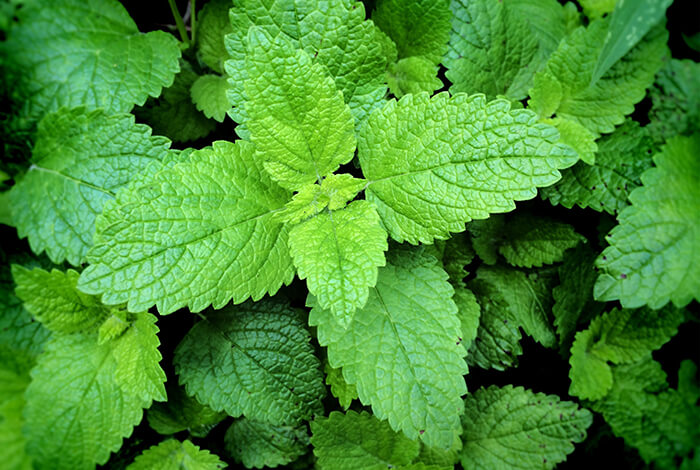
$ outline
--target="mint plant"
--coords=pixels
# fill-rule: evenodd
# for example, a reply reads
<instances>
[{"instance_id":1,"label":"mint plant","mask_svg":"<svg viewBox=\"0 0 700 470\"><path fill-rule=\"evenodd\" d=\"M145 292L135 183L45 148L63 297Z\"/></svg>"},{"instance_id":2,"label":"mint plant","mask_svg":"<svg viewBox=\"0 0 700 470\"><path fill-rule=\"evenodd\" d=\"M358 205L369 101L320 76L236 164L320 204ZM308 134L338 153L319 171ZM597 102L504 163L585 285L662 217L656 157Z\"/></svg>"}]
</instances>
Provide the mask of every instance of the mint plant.
<instances>
[{"instance_id":1,"label":"mint plant","mask_svg":"<svg viewBox=\"0 0 700 470\"><path fill-rule=\"evenodd\" d=\"M700 457L700 379L697 368L700 233L698 67L692 40L681 48L672 21L684 2L512 0L337 0L225 0L162 2L162 19L145 23L130 5L111 0L14 0L3 3L1 60L6 110L3 116L4 157L0 166L0 227L9 241L0 251L0 458L8 468L222 468L226 466L340 469L548 468L594 464L612 449L624 465L692 469Z\"/></svg>"}]
</instances>

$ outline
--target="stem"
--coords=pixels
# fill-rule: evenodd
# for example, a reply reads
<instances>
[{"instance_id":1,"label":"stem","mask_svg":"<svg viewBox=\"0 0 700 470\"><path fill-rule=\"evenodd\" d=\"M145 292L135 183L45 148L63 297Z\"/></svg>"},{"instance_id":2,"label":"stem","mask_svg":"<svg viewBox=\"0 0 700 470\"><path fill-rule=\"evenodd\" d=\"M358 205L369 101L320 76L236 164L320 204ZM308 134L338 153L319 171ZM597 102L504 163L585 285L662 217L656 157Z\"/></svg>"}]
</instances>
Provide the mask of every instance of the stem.
<instances>
[{"instance_id":1,"label":"stem","mask_svg":"<svg viewBox=\"0 0 700 470\"><path fill-rule=\"evenodd\" d=\"M196 27L196 0L191 0L191 19L190 23L191 31L191 40L193 44L195 43Z\"/></svg>"},{"instance_id":2,"label":"stem","mask_svg":"<svg viewBox=\"0 0 700 470\"><path fill-rule=\"evenodd\" d=\"M184 23L175 3L175 0L168 0L169 4L175 20L177 28L181 37L181 39L185 44L189 46L190 42L188 37Z\"/></svg>"}]
</instances>

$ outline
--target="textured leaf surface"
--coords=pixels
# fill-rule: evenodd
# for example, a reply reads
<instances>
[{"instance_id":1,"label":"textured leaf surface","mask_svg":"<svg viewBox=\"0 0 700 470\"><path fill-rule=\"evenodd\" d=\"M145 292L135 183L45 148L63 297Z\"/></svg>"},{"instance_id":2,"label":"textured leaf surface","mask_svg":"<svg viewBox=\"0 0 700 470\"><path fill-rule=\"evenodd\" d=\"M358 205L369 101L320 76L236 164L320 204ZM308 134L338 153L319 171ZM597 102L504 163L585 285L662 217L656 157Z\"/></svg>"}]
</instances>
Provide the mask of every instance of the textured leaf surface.
<instances>
[{"instance_id":1,"label":"textured leaf surface","mask_svg":"<svg viewBox=\"0 0 700 470\"><path fill-rule=\"evenodd\" d=\"M15 351L0 342L0 457L5 468L12 470L32 470L32 460L26 452L26 439L22 432L23 420L22 413L25 403L23 395L26 388L30 381L29 370L34 363L31 358Z\"/></svg>"},{"instance_id":2,"label":"textured leaf surface","mask_svg":"<svg viewBox=\"0 0 700 470\"><path fill-rule=\"evenodd\" d=\"M158 172L143 181L143 185L119 193L115 204L110 206L99 218L95 245L87 257L91 263L81 275L79 283L81 290L95 294L102 293L103 303L112 304L127 302L130 311L143 310L157 304L160 314L167 314L187 305L194 311L201 311L209 305L220 308L233 299L237 304L249 297L259 299L266 293L276 292L282 284L290 282L294 272L287 248L287 229L271 220L272 213L282 207L288 199L288 193L272 182L253 157L253 145L239 140L236 144L216 141L212 147L194 152L186 161Z\"/></svg>"},{"instance_id":3,"label":"textured leaf surface","mask_svg":"<svg viewBox=\"0 0 700 470\"><path fill-rule=\"evenodd\" d=\"M595 161L595 154L598 148L596 142L597 135L593 133L577 122L566 119L557 118L553 119L544 119L543 122L555 126L560 133L560 141L570 146L578 153L579 159L591 166Z\"/></svg>"},{"instance_id":4,"label":"textured leaf surface","mask_svg":"<svg viewBox=\"0 0 700 470\"><path fill-rule=\"evenodd\" d=\"M458 341L461 334L457 308L452 300L453 290L436 259L419 251L398 249L388 254L387 265L379 270L376 288L371 288L367 305L357 310L347 330L331 312L315 305L309 317L309 324L317 327L319 344L328 347L328 361L333 368L343 367L343 375L348 383L356 385L361 402L370 405L378 419L388 419L393 429L401 430L412 439L420 438L428 445L449 448L459 429L458 417L462 405L461 396L467 391L462 376L468 372L463 357L466 352Z\"/></svg>"},{"instance_id":5,"label":"textured leaf surface","mask_svg":"<svg viewBox=\"0 0 700 470\"><path fill-rule=\"evenodd\" d=\"M562 6L557 0L508 0L506 6L510 15L519 17L528 23L531 31L538 41L538 53L534 63L540 63L540 59L545 61L558 46L560 42L570 31L571 27L577 27L579 22L577 8L571 3Z\"/></svg>"},{"instance_id":6,"label":"textured leaf surface","mask_svg":"<svg viewBox=\"0 0 700 470\"><path fill-rule=\"evenodd\" d=\"M651 121L648 127L651 135L657 140L663 141L679 134L692 134L700 129L700 63L688 60L679 60L671 59L657 76L655 84L649 92L653 103L649 116Z\"/></svg>"},{"instance_id":7,"label":"textured leaf surface","mask_svg":"<svg viewBox=\"0 0 700 470\"><path fill-rule=\"evenodd\" d=\"M561 222L528 214L517 214L507 222L503 241L499 247L499 251L510 264L519 267L539 267L543 265L561 261L566 250L585 240L582 236L575 232L572 226Z\"/></svg>"},{"instance_id":8,"label":"textured leaf surface","mask_svg":"<svg viewBox=\"0 0 700 470\"><path fill-rule=\"evenodd\" d=\"M316 298L322 308L329 309L336 315L338 323L345 326L349 325L355 310L365 305L369 294L369 288L376 284L378 267L385 265L384 253L388 248L386 231L381 227L379 217L373 205L366 201L355 201L345 208L337 211L326 211L293 227L289 234L289 250L297 268L300 279L306 279L309 290Z\"/></svg>"},{"instance_id":9,"label":"textured leaf surface","mask_svg":"<svg viewBox=\"0 0 700 470\"><path fill-rule=\"evenodd\" d=\"M517 11L511 11L501 2L486 0L452 0L453 19L448 51L443 62L447 69L446 76L452 83L449 92L485 93L490 99L502 94L513 100L520 100L526 97L534 74L537 69L537 64L533 63L538 47L537 37L532 33L529 25Z\"/></svg>"},{"instance_id":10,"label":"textured leaf surface","mask_svg":"<svg viewBox=\"0 0 700 470\"><path fill-rule=\"evenodd\" d=\"M477 336L481 311L480 306L473 292L465 287L461 286L455 286L454 301L458 308L458 314L461 325L461 342L468 351L470 346Z\"/></svg>"},{"instance_id":11,"label":"textured leaf surface","mask_svg":"<svg viewBox=\"0 0 700 470\"><path fill-rule=\"evenodd\" d=\"M536 122L535 115L526 110L511 110L506 100L487 101L483 95L466 96L462 94L449 98L448 93L440 93L431 99L427 94L407 95L399 101L391 101L383 108L372 114L358 139L359 157L362 169L370 184L366 192L366 199L375 203L383 223L393 238L398 241L431 243L434 238L445 239L449 232L462 232L466 221L485 218L492 212L506 212L515 208L514 201L535 197L537 186L545 186L556 182L560 176L558 171L575 163L575 153L569 148L556 142L558 134L554 128Z\"/></svg>"},{"instance_id":12,"label":"textured leaf surface","mask_svg":"<svg viewBox=\"0 0 700 470\"><path fill-rule=\"evenodd\" d=\"M355 386L346 382L342 374L342 369L331 367L327 360L324 363L324 372L326 375L326 384L330 386L331 394L337 398L342 408L345 410L349 408L353 400L358 398L357 390Z\"/></svg>"},{"instance_id":13,"label":"textured leaf surface","mask_svg":"<svg viewBox=\"0 0 700 470\"><path fill-rule=\"evenodd\" d=\"M608 20L597 20L584 27L580 27L562 41L557 49L550 57L544 69L535 76L534 86L530 91L530 108L543 117L557 116L577 122L596 134L612 132L634 109L634 105L644 97L646 89L653 82L653 78L667 55L667 31L662 25L655 27L633 48L598 80L591 85L592 74L607 32Z\"/></svg>"},{"instance_id":14,"label":"textured leaf surface","mask_svg":"<svg viewBox=\"0 0 700 470\"><path fill-rule=\"evenodd\" d=\"M19 265L13 265L12 271L13 277L17 285L15 291L18 297L24 302L24 306L29 313L49 330L59 333L70 333L94 331L109 316L109 308L102 305L96 297L82 293L76 287L80 275L72 269L65 272L54 269L50 272L37 268L29 270Z\"/></svg>"},{"instance_id":15,"label":"textured leaf surface","mask_svg":"<svg viewBox=\"0 0 700 470\"><path fill-rule=\"evenodd\" d=\"M245 108L249 116L246 124L259 157L265 161L265 168L277 182L288 189L297 190L305 184L317 181L352 159L355 150L354 123L350 110L343 101L343 96L335 87L333 80L320 64L314 64L310 56L303 51L295 49L292 42L280 35L273 39L260 28L251 28L247 38L248 50L246 61L248 78L245 83L245 91L248 98Z\"/></svg>"},{"instance_id":16,"label":"textured leaf surface","mask_svg":"<svg viewBox=\"0 0 700 470\"><path fill-rule=\"evenodd\" d=\"M419 455L419 443L408 439L403 434L393 431L387 423L364 411L360 413L349 411L345 414L333 410L327 418L318 418L310 423L312 432L311 443L321 469L353 470L360 468L368 470L375 470L400 467L408 464Z\"/></svg>"},{"instance_id":17,"label":"textured leaf surface","mask_svg":"<svg viewBox=\"0 0 700 470\"><path fill-rule=\"evenodd\" d=\"M700 187L697 183L700 172L700 134L691 138L679 137L672 140L653 158L657 167L647 170L641 177L643 185L630 194L631 206L622 211L618 219L619 223L606 238L610 244L597 261L597 265L602 271L595 285L594 295L597 299L606 301L619 299L623 307L634 308L645 305L658 309L670 301L681 308L695 298L700 298L700 266L694 261L700 248Z\"/></svg>"},{"instance_id":18,"label":"textured leaf surface","mask_svg":"<svg viewBox=\"0 0 700 470\"><path fill-rule=\"evenodd\" d=\"M416 94L422 92L427 92L431 94L435 91L443 87L442 81L437 77L438 67L424 57L407 57L389 65L387 73L387 79L390 90L398 99L407 94Z\"/></svg>"},{"instance_id":19,"label":"textured leaf surface","mask_svg":"<svg viewBox=\"0 0 700 470\"><path fill-rule=\"evenodd\" d=\"M237 417L243 414L250 418L277 424L294 424L322 410L320 401L325 395L320 364L309 342L310 337L300 312L275 301L261 301L227 308L207 314L206 319L193 327L177 348L174 361L181 383L185 385L188 393L217 411L225 410L227 414Z\"/></svg>"},{"instance_id":20,"label":"textured leaf surface","mask_svg":"<svg viewBox=\"0 0 700 470\"><path fill-rule=\"evenodd\" d=\"M231 14L232 34L228 35L225 42L227 50L231 58L226 64L226 71L231 78L229 100L237 108L247 100L243 85L246 77L244 64L247 49L246 36L251 25L261 26L273 37L282 32L292 40L295 49L302 49L312 57L313 61L325 66L352 112L357 123L363 122L372 110L381 104L386 93L385 74L387 59L381 31L366 19L363 3L352 0L342 0L329 3L322 0L288 0L271 3L263 0L235 0ZM232 116L236 122L244 122L246 113L235 107Z\"/></svg>"},{"instance_id":21,"label":"textured leaf surface","mask_svg":"<svg viewBox=\"0 0 700 470\"><path fill-rule=\"evenodd\" d=\"M541 189L541 195L546 198L553 204L559 204L567 208L577 205L582 208L590 208L600 212L604 211L614 215L629 205L628 200L630 192L641 184L640 175L652 165L651 154L654 146L646 128L640 127L636 122L628 120L613 133L600 139L598 143L595 166L580 162L563 173L561 181L552 186Z\"/></svg>"},{"instance_id":22,"label":"textured leaf surface","mask_svg":"<svg viewBox=\"0 0 700 470\"><path fill-rule=\"evenodd\" d=\"M212 470L225 468L227 465L223 462L215 455L206 450L201 449L187 440L181 442L173 439L164 441L157 445L149 448L136 458L132 464L128 466L128 470Z\"/></svg>"},{"instance_id":23,"label":"textured leaf surface","mask_svg":"<svg viewBox=\"0 0 700 470\"><path fill-rule=\"evenodd\" d=\"M593 73L592 82L597 81L619 60L637 44L651 28L664 18L666 10L673 0L648 0L626 1L616 1L605 40Z\"/></svg>"},{"instance_id":24,"label":"textured leaf surface","mask_svg":"<svg viewBox=\"0 0 700 470\"><path fill-rule=\"evenodd\" d=\"M595 319L586 331L577 334L572 350L570 377L572 382L570 393L584 399L601 399L612 386L612 372L606 361L621 364L633 362L641 359L670 340L675 334L684 317L683 312L672 307L659 310L645 308L637 310L614 310ZM609 380L593 380L594 376L609 377Z\"/></svg>"},{"instance_id":25,"label":"textured leaf surface","mask_svg":"<svg viewBox=\"0 0 700 470\"><path fill-rule=\"evenodd\" d=\"M462 419L464 428L461 462L464 468L483 469L528 469L537 468L552 469L574 450L573 443L584 441L586 429L592 424L592 415L587 409L579 409L574 402L560 401L557 396L531 392L520 387L507 386L502 388L493 386L486 389L480 389L465 398L465 414Z\"/></svg>"},{"instance_id":26,"label":"textured leaf surface","mask_svg":"<svg viewBox=\"0 0 700 470\"><path fill-rule=\"evenodd\" d=\"M46 345L44 350L31 374L32 380L25 394L27 403L24 412L25 423L24 431L28 441L27 446L28 453L34 458L37 469L89 469L106 462L110 453L121 447L123 438L131 434L133 427L141 421L143 407L149 405L140 398L121 389L115 379L117 364L110 344L98 345L95 334L89 336L76 334L72 335L54 335Z\"/></svg>"},{"instance_id":27,"label":"textured leaf surface","mask_svg":"<svg viewBox=\"0 0 700 470\"><path fill-rule=\"evenodd\" d=\"M135 114L153 128L154 132L168 137L176 142L185 142L195 140L206 136L214 130L216 126L215 122L205 117L196 107L191 98L191 88L199 77L187 62L181 61L182 70L176 75L172 86L168 87L157 100L149 100L145 107L136 109Z\"/></svg>"},{"instance_id":28,"label":"textured leaf surface","mask_svg":"<svg viewBox=\"0 0 700 470\"><path fill-rule=\"evenodd\" d=\"M474 220L467 224L467 229L469 233L473 248L478 257L485 263L489 265L495 265L499 259L498 246L500 245L505 228L505 215L494 214L483 220Z\"/></svg>"},{"instance_id":29,"label":"textured leaf surface","mask_svg":"<svg viewBox=\"0 0 700 470\"><path fill-rule=\"evenodd\" d=\"M59 263L65 260L76 266L84 262L86 253L92 245L95 220L106 202L135 175L153 161L163 159L168 154L169 142L161 137L152 137L149 127L135 124L133 116L126 114L109 115L100 110L90 112L84 108L63 109L48 115L40 122L36 140L32 153L32 165L26 175L11 191L12 218L20 237L28 237L32 250L37 253L45 251L52 261Z\"/></svg>"},{"instance_id":30,"label":"textured leaf surface","mask_svg":"<svg viewBox=\"0 0 700 470\"><path fill-rule=\"evenodd\" d=\"M147 417L150 427L160 434L167 435L175 434L186 429L193 437L205 437L209 431L213 427L226 417L224 413L216 412L207 406L200 403L193 397L187 395L184 388L168 382L166 387L168 400L164 403L156 403L148 410Z\"/></svg>"},{"instance_id":31,"label":"textured leaf surface","mask_svg":"<svg viewBox=\"0 0 700 470\"><path fill-rule=\"evenodd\" d=\"M224 42L225 35L232 32L232 28L229 19L229 10L232 6L232 0L212 0L204 4L200 12L197 21L197 28L196 43L198 55L207 66L216 72L221 74L224 70L224 64L229 58Z\"/></svg>"},{"instance_id":32,"label":"textured leaf surface","mask_svg":"<svg viewBox=\"0 0 700 470\"><path fill-rule=\"evenodd\" d=\"M9 32L5 50L8 54L9 71L18 76L20 88L15 91L24 101L23 115L31 120L37 120L47 113L65 106L70 107L84 105L94 108L102 107L111 112L129 112L134 104L143 104L148 96L158 96L163 88L172 84L175 73L179 70L178 61L180 54L177 40L168 33L157 31L141 34L123 6L115 0L57 0L46 4L42 2L30 2L18 11L19 25Z\"/></svg>"},{"instance_id":33,"label":"textured leaf surface","mask_svg":"<svg viewBox=\"0 0 700 470\"><path fill-rule=\"evenodd\" d=\"M245 418L241 418L234 421L226 432L224 440L227 451L231 454L236 462L242 462L246 468L252 468L275 467L289 463L306 453L309 445L309 438L305 427L278 426Z\"/></svg>"},{"instance_id":34,"label":"textured leaf surface","mask_svg":"<svg viewBox=\"0 0 700 470\"><path fill-rule=\"evenodd\" d=\"M192 100L198 110L203 112L206 117L214 119L219 122L223 122L227 112L230 107L227 97L226 91L228 88L227 79L218 75L208 74L199 77L192 85L190 92Z\"/></svg>"}]
</instances>

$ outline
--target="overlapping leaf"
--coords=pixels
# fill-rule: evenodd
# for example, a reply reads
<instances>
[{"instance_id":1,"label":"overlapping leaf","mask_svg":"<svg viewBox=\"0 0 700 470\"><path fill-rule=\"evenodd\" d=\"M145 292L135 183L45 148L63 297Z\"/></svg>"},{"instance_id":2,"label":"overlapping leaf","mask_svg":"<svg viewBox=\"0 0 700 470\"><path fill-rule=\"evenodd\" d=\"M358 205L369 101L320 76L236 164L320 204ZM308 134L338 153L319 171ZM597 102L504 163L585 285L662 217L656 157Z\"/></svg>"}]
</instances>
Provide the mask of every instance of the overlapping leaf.
<instances>
[{"instance_id":1,"label":"overlapping leaf","mask_svg":"<svg viewBox=\"0 0 700 470\"><path fill-rule=\"evenodd\" d=\"M223 462L215 455L206 450L201 449L188 440L182 442L172 439L162 442L145 450L142 454L137 457L132 464L128 466L128 470L213 470L225 468L227 465Z\"/></svg>"},{"instance_id":2,"label":"overlapping leaf","mask_svg":"<svg viewBox=\"0 0 700 470\"><path fill-rule=\"evenodd\" d=\"M700 64L689 60L680 60L672 59L658 73L655 84L650 91L652 106L649 117L651 121L648 126L650 134L657 140L663 141L679 134L691 134L700 130Z\"/></svg>"},{"instance_id":3,"label":"overlapping leaf","mask_svg":"<svg viewBox=\"0 0 700 470\"><path fill-rule=\"evenodd\" d=\"M399 101L391 101L382 109L372 114L358 138L359 157L362 170L369 183L365 198L375 203L384 225L394 240L429 243L436 238L443 239L451 232L463 232L465 221L487 217L492 212L506 212L515 208L514 201L535 197L537 187L552 184L560 178L558 170L572 165L576 161L575 153L568 147L557 143L558 133L553 127L536 123L536 116L528 110L511 110L507 100L486 101L483 95L468 96L460 94L450 98L446 92L430 98L427 94L407 95Z\"/></svg>"},{"instance_id":4,"label":"overlapping leaf","mask_svg":"<svg viewBox=\"0 0 700 470\"><path fill-rule=\"evenodd\" d=\"M148 410L147 417L150 427L160 434L171 435L186 430L194 437L205 437L212 428L226 417L224 413L216 412L207 406L200 403L193 397L187 395L184 388L169 381L166 387L168 400L164 403L156 403Z\"/></svg>"},{"instance_id":5,"label":"overlapping leaf","mask_svg":"<svg viewBox=\"0 0 700 470\"><path fill-rule=\"evenodd\" d=\"M228 101L226 92L228 88L227 80L223 77L212 74L208 74L199 77L192 85L190 92L192 100L198 110L203 112L206 117L214 119L219 122L223 122L227 112L230 107Z\"/></svg>"},{"instance_id":6,"label":"overlapping leaf","mask_svg":"<svg viewBox=\"0 0 700 470\"><path fill-rule=\"evenodd\" d=\"M224 440L227 451L231 454L236 462L241 462L247 468L260 468L269 467L273 468L282 465L288 464L307 452L309 437L305 426L298 427L273 425L265 422L252 420L244 417L234 421L226 432Z\"/></svg>"}]
</instances>

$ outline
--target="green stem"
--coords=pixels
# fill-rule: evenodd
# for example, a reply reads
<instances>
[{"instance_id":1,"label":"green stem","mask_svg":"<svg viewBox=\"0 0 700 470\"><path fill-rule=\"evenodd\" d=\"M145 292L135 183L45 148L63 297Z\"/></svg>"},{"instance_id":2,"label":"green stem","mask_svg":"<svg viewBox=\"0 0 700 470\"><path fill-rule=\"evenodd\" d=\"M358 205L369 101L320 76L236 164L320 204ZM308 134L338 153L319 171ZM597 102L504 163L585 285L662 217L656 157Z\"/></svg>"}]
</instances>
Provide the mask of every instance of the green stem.
<instances>
[{"instance_id":1,"label":"green stem","mask_svg":"<svg viewBox=\"0 0 700 470\"><path fill-rule=\"evenodd\" d=\"M177 28L181 37L181 39L188 47L190 43L182 17L179 12L176 5L175 0L168 0L170 7L176 23Z\"/></svg>"},{"instance_id":2,"label":"green stem","mask_svg":"<svg viewBox=\"0 0 700 470\"><path fill-rule=\"evenodd\" d=\"M191 19L190 23L191 27L191 40L193 44L195 43L196 25L196 0L191 0Z\"/></svg>"}]
</instances>

